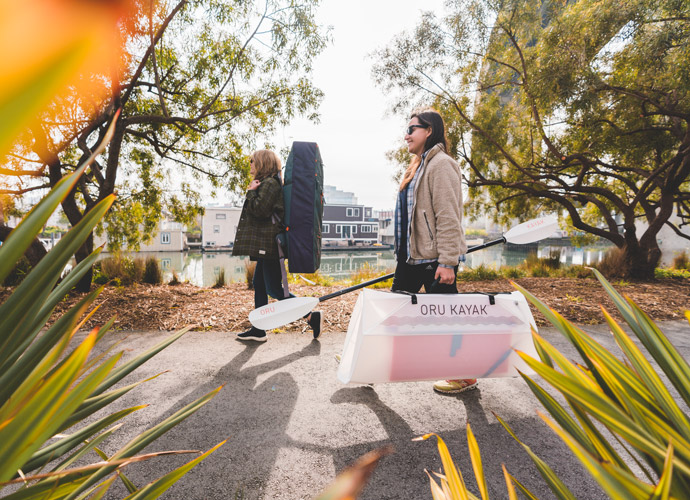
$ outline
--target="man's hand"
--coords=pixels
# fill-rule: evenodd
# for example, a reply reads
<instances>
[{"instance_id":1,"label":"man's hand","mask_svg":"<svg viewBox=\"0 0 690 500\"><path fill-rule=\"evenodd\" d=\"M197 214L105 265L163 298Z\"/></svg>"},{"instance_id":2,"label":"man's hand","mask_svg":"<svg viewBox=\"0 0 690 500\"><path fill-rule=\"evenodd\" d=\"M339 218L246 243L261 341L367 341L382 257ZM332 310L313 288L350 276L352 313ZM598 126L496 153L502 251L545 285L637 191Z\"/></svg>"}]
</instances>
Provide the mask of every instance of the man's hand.
<instances>
[{"instance_id":1,"label":"man's hand","mask_svg":"<svg viewBox=\"0 0 690 500\"><path fill-rule=\"evenodd\" d=\"M452 268L443 267L439 265L436 270L435 277L437 279L439 279L440 283L445 284L452 284L455 280L455 274Z\"/></svg>"},{"instance_id":2,"label":"man's hand","mask_svg":"<svg viewBox=\"0 0 690 500\"><path fill-rule=\"evenodd\" d=\"M259 186L261 182L259 180L253 179L255 180L252 180L248 188L248 190L256 190Z\"/></svg>"}]
</instances>

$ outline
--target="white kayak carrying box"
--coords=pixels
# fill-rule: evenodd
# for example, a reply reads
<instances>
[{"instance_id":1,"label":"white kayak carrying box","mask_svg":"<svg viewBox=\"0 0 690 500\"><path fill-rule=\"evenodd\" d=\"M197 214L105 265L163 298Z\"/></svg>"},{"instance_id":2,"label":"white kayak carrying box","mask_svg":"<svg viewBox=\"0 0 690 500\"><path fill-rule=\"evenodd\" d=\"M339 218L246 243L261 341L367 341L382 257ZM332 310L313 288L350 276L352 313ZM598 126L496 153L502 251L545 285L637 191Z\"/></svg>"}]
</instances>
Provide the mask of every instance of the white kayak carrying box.
<instances>
[{"instance_id":1,"label":"white kayak carrying box","mask_svg":"<svg viewBox=\"0 0 690 500\"><path fill-rule=\"evenodd\" d=\"M342 383L375 383L451 379L509 377L518 375L517 369L527 374L534 373L513 350L520 350L538 359L531 335L532 327L536 331L534 320L524 296L516 291L508 293L410 294L364 289L358 297L348 328L337 376Z\"/></svg>"}]
</instances>

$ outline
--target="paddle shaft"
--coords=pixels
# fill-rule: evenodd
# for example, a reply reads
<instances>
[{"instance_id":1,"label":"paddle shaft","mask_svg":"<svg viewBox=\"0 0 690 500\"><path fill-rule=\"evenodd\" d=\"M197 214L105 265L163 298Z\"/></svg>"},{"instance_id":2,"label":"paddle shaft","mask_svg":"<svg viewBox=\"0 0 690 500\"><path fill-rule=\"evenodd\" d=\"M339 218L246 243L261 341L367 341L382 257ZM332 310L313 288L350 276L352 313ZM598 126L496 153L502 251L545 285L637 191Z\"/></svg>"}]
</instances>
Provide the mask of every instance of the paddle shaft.
<instances>
[{"instance_id":1,"label":"paddle shaft","mask_svg":"<svg viewBox=\"0 0 690 500\"><path fill-rule=\"evenodd\" d=\"M322 302L371 285L393 278L395 274L391 273L347 288L319 297L319 302ZM505 237L501 237L501 238L468 248L466 253L469 253L499 244L505 243L506 241Z\"/></svg>"}]
</instances>

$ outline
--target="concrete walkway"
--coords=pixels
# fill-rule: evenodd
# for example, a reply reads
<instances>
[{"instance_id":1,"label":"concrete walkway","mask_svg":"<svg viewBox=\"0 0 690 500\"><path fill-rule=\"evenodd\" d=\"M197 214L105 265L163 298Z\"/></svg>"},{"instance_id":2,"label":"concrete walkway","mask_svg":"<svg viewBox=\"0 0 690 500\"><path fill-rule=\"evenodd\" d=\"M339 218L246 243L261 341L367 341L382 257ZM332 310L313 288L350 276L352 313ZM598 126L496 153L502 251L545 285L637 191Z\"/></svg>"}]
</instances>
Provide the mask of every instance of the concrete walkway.
<instances>
[{"instance_id":1,"label":"concrete walkway","mask_svg":"<svg viewBox=\"0 0 690 500\"><path fill-rule=\"evenodd\" d=\"M341 351L345 333L325 334L320 341L312 341L310 334L269 334L269 342L247 344L236 341L232 332L190 332L126 379L126 384L166 370L170 371L136 389L114 405L118 409L145 403L150 406L129 416L115 438L105 449L110 454L146 428L154 425L185 405L221 385L226 385L213 401L146 450L195 449L206 450L225 439L229 441L173 487L163 498L174 499L309 499L321 492L345 467L367 452L391 443L396 452L381 461L361 499L432 499L425 470L437 470L442 466L434 440L412 443L411 438L433 431L441 434L472 490L477 494L467 448L465 425L469 420L479 443L492 498L507 498L501 464L541 499L553 497L522 448L505 431L492 414L499 414L527 444L554 468L578 498L592 500L606 497L560 441L535 414L540 405L520 378L480 380L479 390L456 396L436 395L428 382L345 387L336 380L335 354ZM119 340L126 359L157 343L168 334L156 332L113 332L106 337L101 349ZM126 474L140 486L192 458L188 456L163 458L128 468ZM667 322L660 325L684 356L690 355L690 329L686 322ZM573 358L577 356L554 329L543 328L540 333ZM605 345L613 345L606 327L602 325L584 328ZM109 498L123 498L125 490L118 484Z\"/></svg>"}]
</instances>

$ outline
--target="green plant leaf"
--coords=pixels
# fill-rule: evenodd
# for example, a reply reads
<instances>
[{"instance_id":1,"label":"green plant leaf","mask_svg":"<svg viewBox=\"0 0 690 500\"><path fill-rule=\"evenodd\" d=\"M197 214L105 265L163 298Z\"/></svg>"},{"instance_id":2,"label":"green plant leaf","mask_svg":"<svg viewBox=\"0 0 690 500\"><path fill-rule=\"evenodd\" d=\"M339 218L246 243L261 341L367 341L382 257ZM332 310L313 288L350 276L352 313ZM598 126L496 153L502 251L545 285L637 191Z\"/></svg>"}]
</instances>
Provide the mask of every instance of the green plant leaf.
<instances>
[{"instance_id":1,"label":"green plant leaf","mask_svg":"<svg viewBox=\"0 0 690 500\"><path fill-rule=\"evenodd\" d=\"M44 302L59 277L62 270L73 254L81 245L114 201L114 196L109 196L87 213L83 218L51 251L46 258L42 259L0 308L0 365L1 367L30 332L31 321L41 309Z\"/></svg>"},{"instance_id":2,"label":"green plant leaf","mask_svg":"<svg viewBox=\"0 0 690 500\"><path fill-rule=\"evenodd\" d=\"M59 341L69 338L71 333L81 317L99 294L100 289L88 295L58 319L47 331L34 341L35 336L30 336L24 344L17 349L17 354L7 359L0 380L0 404L4 403L35 369L43 362L49 365L60 355L61 349L56 350L53 358L46 359L47 355ZM16 361L21 353L21 361ZM42 377L40 371L35 376Z\"/></svg>"},{"instance_id":3,"label":"green plant leaf","mask_svg":"<svg viewBox=\"0 0 690 500\"><path fill-rule=\"evenodd\" d=\"M181 467L167 474L156 481L146 486L125 498L125 500L152 500L157 498L162 494L183 476L187 472L197 465L226 442L224 440L199 457L193 460Z\"/></svg>"},{"instance_id":4,"label":"green plant leaf","mask_svg":"<svg viewBox=\"0 0 690 500\"><path fill-rule=\"evenodd\" d=\"M527 384L531 391L535 395L542 405L556 421L564 429L586 449L591 453L595 453L595 447L584 431L579 427L577 423L563 407L546 391L528 376L519 371L520 375Z\"/></svg>"},{"instance_id":5,"label":"green plant leaf","mask_svg":"<svg viewBox=\"0 0 690 500\"><path fill-rule=\"evenodd\" d=\"M652 366L640 350L614 321L607 315L609 326L619 345L628 358L643 381L645 386L654 398L655 406L662 410L658 413L671 421L674 427L683 437L687 441L690 437L690 421L677 404ZM652 410L652 405L646 405L648 409ZM656 333L650 332L650 337ZM669 365L674 364L670 360Z\"/></svg>"},{"instance_id":6,"label":"green plant leaf","mask_svg":"<svg viewBox=\"0 0 690 500\"><path fill-rule=\"evenodd\" d=\"M95 396L91 396L83 402L77 410L66 420L58 431L59 432L63 431L74 425L115 401L138 386L157 377L158 375L154 376L123 387L120 387L111 391Z\"/></svg>"},{"instance_id":7,"label":"green plant leaf","mask_svg":"<svg viewBox=\"0 0 690 500\"><path fill-rule=\"evenodd\" d=\"M122 410L107 416L78 430L72 434L60 439L53 443L40 449L22 467L23 473L28 473L46 465L57 457L63 456L63 455L102 430L137 410L145 408L145 405L142 405Z\"/></svg>"},{"instance_id":8,"label":"green plant leaf","mask_svg":"<svg viewBox=\"0 0 690 500\"><path fill-rule=\"evenodd\" d=\"M565 432L556 425L542 413L538 412L540 416L552 429L569 447L580 461L604 490L611 498L620 498L645 500L649 498L652 493L653 489L650 485L638 480L635 476L626 471L622 471L605 463L602 463L590 455L575 441Z\"/></svg>"},{"instance_id":9,"label":"green plant leaf","mask_svg":"<svg viewBox=\"0 0 690 500\"><path fill-rule=\"evenodd\" d=\"M534 360L528 356L522 355L522 359L550 384L565 395L574 399L585 409L613 432L618 434L640 451L659 458L664 456L665 450L649 434L648 430L639 426L616 407L590 387L586 387L539 362ZM686 470L690 473L690 466L680 463L673 464ZM555 350L551 348L548 353L552 355ZM545 341L542 345L548 345Z\"/></svg>"},{"instance_id":10,"label":"green plant leaf","mask_svg":"<svg viewBox=\"0 0 690 500\"><path fill-rule=\"evenodd\" d=\"M467 489L463 480L461 473L454 463L447 447L444 441L438 434L433 433L429 433L412 440L426 440L433 436L437 438L437 445L443 468L453 498L463 499L467 498Z\"/></svg>"},{"instance_id":11,"label":"green plant leaf","mask_svg":"<svg viewBox=\"0 0 690 500\"><path fill-rule=\"evenodd\" d=\"M21 85L15 86L9 95L1 96L0 101L0 155L4 155L8 151L16 137L35 117L40 109L46 105L54 96L58 89L62 87L74 73L88 52L82 44L75 41L43 63L32 76Z\"/></svg>"},{"instance_id":12,"label":"green plant leaf","mask_svg":"<svg viewBox=\"0 0 690 500\"><path fill-rule=\"evenodd\" d=\"M658 327L634 302L630 300L629 304L639 324L640 330L644 332L644 338L639 338L643 343L649 352L662 369L681 396L686 404L690 404L690 367L685 359L669 341L665 335L660 331Z\"/></svg>"},{"instance_id":13,"label":"green plant leaf","mask_svg":"<svg viewBox=\"0 0 690 500\"><path fill-rule=\"evenodd\" d=\"M488 490L481 460L480 449L471 428L469 421L466 426L469 452L473 468L476 481L479 488L480 494L483 500L489 500Z\"/></svg>"},{"instance_id":14,"label":"green plant leaf","mask_svg":"<svg viewBox=\"0 0 690 500\"><path fill-rule=\"evenodd\" d=\"M653 494L650 498L650 500L668 500L670 497L673 475L673 445L669 444L666 457L664 464L663 471L655 488Z\"/></svg>"},{"instance_id":15,"label":"green plant leaf","mask_svg":"<svg viewBox=\"0 0 690 500\"><path fill-rule=\"evenodd\" d=\"M0 442L4 443L0 451L0 482L7 481L55 431L66 418L70 415L112 368L117 361L116 357L108 361L76 385L72 387L94 344L95 334L90 334L60 368L41 384L37 385L30 399L10 400L0 409Z\"/></svg>"},{"instance_id":16,"label":"green plant leaf","mask_svg":"<svg viewBox=\"0 0 690 500\"><path fill-rule=\"evenodd\" d=\"M506 487L508 491L509 500L518 500L517 494L513 485L512 476L508 472L504 464L502 464L502 469L506 483Z\"/></svg>"},{"instance_id":17,"label":"green plant leaf","mask_svg":"<svg viewBox=\"0 0 690 500\"><path fill-rule=\"evenodd\" d=\"M223 388L219 387L174 413L173 415L149 429L140 434L123 447L110 458L110 462L131 457L147 446L163 434L187 418L208 402ZM95 484L104 477L116 470L117 466L111 465L98 470L76 490L69 495L65 500L73 500L81 493Z\"/></svg>"},{"instance_id":18,"label":"green plant leaf","mask_svg":"<svg viewBox=\"0 0 690 500\"><path fill-rule=\"evenodd\" d=\"M506 430L523 448L527 453L535 465L547 484L554 494L559 500L576 500L576 498L565 485L551 467L534 453L531 448L521 441L506 422L501 419L498 415L494 414L498 421ZM517 482L520 489L524 488Z\"/></svg>"},{"instance_id":19,"label":"green plant leaf","mask_svg":"<svg viewBox=\"0 0 690 500\"><path fill-rule=\"evenodd\" d=\"M103 382L94 392L92 396L99 394L111 387L155 355L177 340L191 329L191 327L186 327L171 335L159 343L128 362L116 368Z\"/></svg>"},{"instance_id":20,"label":"green plant leaf","mask_svg":"<svg viewBox=\"0 0 690 500\"><path fill-rule=\"evenodd\" d=\"M36 235L40 233L48 219L58 206L75 186L81 176L86 169L104 149L113 136L118 113L112 122L103 140L90 156L88 160L81 165L71 174L60 180L55 186L23 219L17 227L13 230L0 248L0 282L3 282L16 263L29 247ZM42 262L51 259L41 259Z\"/></svg>"}]
</instances>

